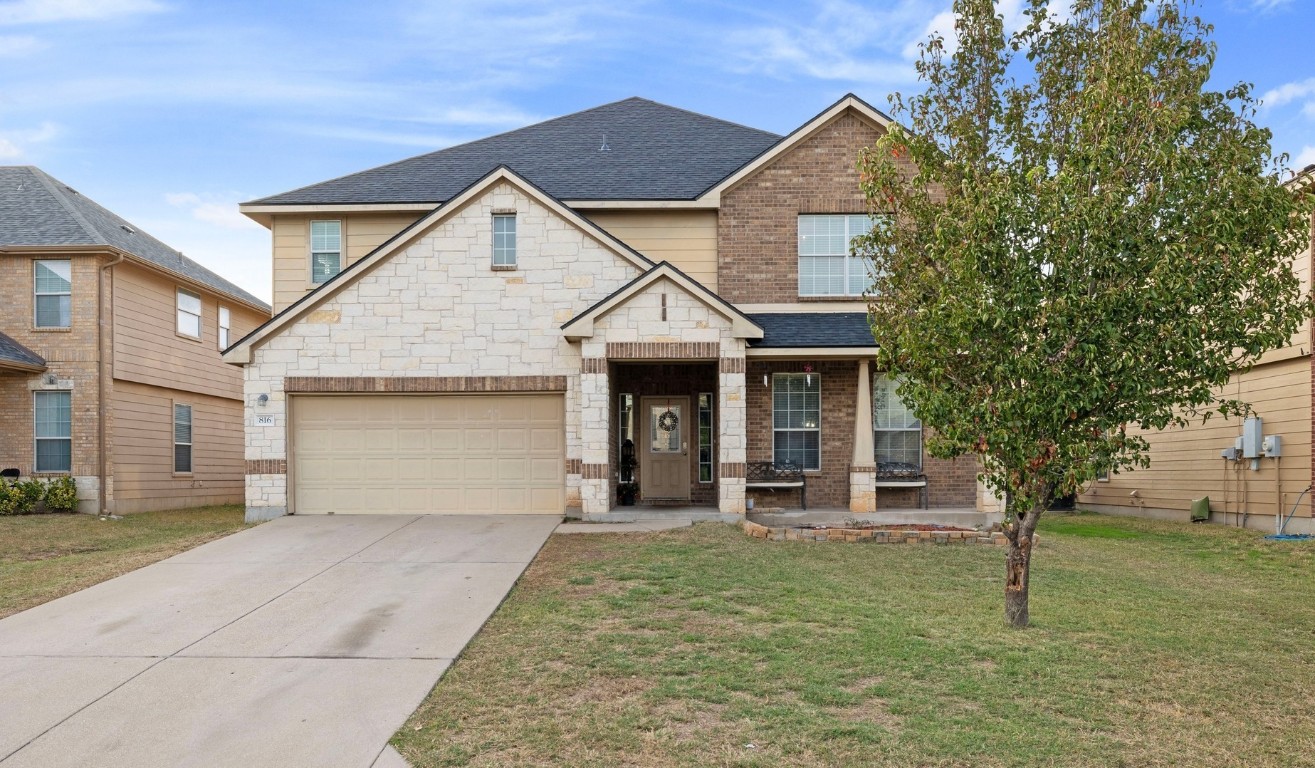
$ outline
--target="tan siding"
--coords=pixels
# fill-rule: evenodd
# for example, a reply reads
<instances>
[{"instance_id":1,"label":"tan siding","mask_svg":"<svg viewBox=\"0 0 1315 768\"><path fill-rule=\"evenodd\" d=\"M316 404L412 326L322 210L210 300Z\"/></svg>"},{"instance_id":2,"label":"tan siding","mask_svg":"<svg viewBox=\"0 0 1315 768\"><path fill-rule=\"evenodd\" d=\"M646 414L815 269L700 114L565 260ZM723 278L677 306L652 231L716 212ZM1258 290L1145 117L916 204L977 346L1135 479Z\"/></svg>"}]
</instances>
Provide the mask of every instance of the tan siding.
<instances>
[{"instance_id":1,"label":"tan siding","mask_svg":"<svg viewBox=\"0 0 1315 768\"><path fill-rule=\"evenodd\" d=\"M187 289L202 296L201 340L180 336L176 331L176 294L179 284L168 278L133 265L123 264L114 268L114 296L115 378L123 380L230 398L241 398L242 376L240 368L221 363L218 346L218 308L221 304L230 309L232 325L229 341L236 341L265 319L253 310L212 294Z\"/></svg>"},{"instance_id":2,"label":"tan siding","mask_svg":"<svg viewBox=\"0 0 1315 768\"><path fill-rule=\"evenodd\" d=\"M113 392L113 407L116 415L114 433L114 472L116 511L127 512L185 507L219 503L241 503L243 496L244 478L242 405L238 401L120 381ZM176 476L173 471L173 407L174 403L191 405L193 410L193 474Z\"/></svg>"},{"instance_id":3,"label":"tan siding","mask_svg":"<svg viewBox=\"0 0 1315 768\"><path fill-rule=\"evenodd\" d=\"M581 211L584 215L611 234L653 261L668 261L713 291L717 291L717 213L713 211Z\"/></svg>"},{"instance_id":4,"label":"tan siding","mask_svg":"<svg viewBox=\"0 0 1315 768\"><path fill-rule=\"evenodd\" d=\"M1260 459L1260 471L1250 471L1247 462L1225 464L1219 453L1241 434L1241 420L1215 418L1203 424L1197 423L1184 429L1171 429L1145 435L1152 445L1150 468L1113 476L1109 482L1095 482L1088 493L1082 495L1080 502L1124 508L1133 513L1140 508L1179 510L1186 516L1191 500L1209 495L1213 512L1239 512L1244 490L1251 515L1273 515L1280 507L1275 491L1276 468L1274 459ZM1311 358L1307 355L1259 366L1236 377L1223 394L1250 402L1264 422L1264 434L1282 436L1283 456L1278 470L1283 514L1287 513L1311 479ZM1309 518L1311 505L1304 502L1296 515Z\"/></svg>"},{"instance_id":5,"label":"tan siding","mask_svg":"<svg viewBox=\"0 0 1315 768\"><path fill-rule=\"evenodd\" d=\"M309 251L309 221L335 219L343 222L343 235L346 250L344 267L356 262L420 217L418 212L305 215L276 215L272 217L271 227L273 266L273 305L276 313L292 304L314 288L310 278Z\"/></svg>"}]
</instances>

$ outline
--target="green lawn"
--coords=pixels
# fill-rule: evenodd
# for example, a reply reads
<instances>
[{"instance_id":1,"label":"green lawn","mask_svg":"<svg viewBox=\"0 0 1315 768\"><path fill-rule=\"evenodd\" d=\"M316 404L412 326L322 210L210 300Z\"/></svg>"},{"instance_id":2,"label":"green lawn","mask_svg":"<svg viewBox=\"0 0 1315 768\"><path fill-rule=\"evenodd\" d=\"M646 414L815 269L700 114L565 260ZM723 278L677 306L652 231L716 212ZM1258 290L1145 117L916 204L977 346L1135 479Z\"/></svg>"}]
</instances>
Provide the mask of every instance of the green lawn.
<instances>
[{"instance_id":1,"label":"green lawn","mask_svg":"<svg viewBox=\"0 0 1315 768\"><path fill-rule=\"evenodd\" d=\"M1044 521L1033 570L1033 629L1009 631L1002 622L1003 551L988 547L775 543L749 539L734 528L714 523L662 534L553 537L493 619L394 740L413 765L726 766L1315 766L1315 544L1271 543L1248 531L1088 515L1053 515Z\"/></svg>"},{"instance_id":2,"label":"green lawn","mask_svg":"<svg viewBox=\"0 0 1315 768\"><path fill-rule=\"evenodd\" d=\"M7 616L122 574L243 528L243 509L240 504L124 515L120 520L101 520L92 515L62 514L0 517L0 617Z\"/></svg>"}]
</instances>

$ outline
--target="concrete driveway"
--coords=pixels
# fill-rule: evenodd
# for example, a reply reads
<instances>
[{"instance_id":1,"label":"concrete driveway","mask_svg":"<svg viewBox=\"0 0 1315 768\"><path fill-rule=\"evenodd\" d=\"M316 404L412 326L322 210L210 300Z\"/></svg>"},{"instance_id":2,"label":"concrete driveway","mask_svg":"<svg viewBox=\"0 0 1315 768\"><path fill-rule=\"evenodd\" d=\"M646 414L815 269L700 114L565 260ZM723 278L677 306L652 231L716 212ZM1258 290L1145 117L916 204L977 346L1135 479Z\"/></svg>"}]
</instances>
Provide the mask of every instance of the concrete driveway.
<instances>
[{"instance_id":1,"label":"concrete driveway","mask_svg":"<svg viewBox=\"0 0 1315 768\"><path fill-rule=\"evenodd\" d=\"M319 516L281 518L5 619L0 624L0 766L91 766L299 766L367 768L397 759L386 743L495 609L560 520L544 516Z\"/></svg>"}]
</instances>

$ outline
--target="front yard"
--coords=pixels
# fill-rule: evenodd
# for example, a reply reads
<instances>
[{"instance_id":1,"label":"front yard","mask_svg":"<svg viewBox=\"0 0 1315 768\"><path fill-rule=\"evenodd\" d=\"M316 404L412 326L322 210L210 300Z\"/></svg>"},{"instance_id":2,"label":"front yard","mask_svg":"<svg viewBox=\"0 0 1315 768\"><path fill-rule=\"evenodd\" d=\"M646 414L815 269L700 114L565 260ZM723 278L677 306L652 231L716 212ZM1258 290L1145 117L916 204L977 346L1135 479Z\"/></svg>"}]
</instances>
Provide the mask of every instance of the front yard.
<instances>
[{"instance_id":1,"label":"front yard","mask_svg":"<svg viewBox=\"0 0 1315 768\"><path fill-rule=\"evenodd\" d=\"M101 520L92 515L62 514L0 517L0 619L128 572L243 528L243 506L237 505L129 514L118 520Z\"/></svg>"},{"instance_id":2,"label":"front yard","mask_svg":"<svg viewBox=\"0 0 1315 768\"><path fill-rule=\"evenodd\" d=\"M1315 666L1308 661L1315 635L1315 544L1269 543L1249 531L1069 514L1046 519L1033 570L1033 628L1019 634L1002 626L1002 551L992 547L779 543L751 540L732 527L712 523L663 534L552 537L511 596L394 740L413 765L732 766L1282 766L1315 765Z\"/></svg>"}]
</instances>

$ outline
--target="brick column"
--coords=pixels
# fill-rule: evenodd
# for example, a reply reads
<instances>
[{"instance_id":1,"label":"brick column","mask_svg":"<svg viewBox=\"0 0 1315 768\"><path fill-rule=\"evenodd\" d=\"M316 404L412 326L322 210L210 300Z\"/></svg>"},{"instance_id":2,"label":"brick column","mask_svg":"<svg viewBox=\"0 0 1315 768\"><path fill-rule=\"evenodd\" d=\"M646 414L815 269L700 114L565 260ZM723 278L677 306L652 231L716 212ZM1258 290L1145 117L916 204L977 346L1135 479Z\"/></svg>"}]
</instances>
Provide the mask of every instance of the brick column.
<instances>
[{"instance_id":1,"label":"brick column","mask_svg":"<svg viewBox=\"0 0 1315 768\"><path fill-rule=\"evenodd\" d=\"M872 417L871 376L868 359L859 360L854 430L853 449L849 474L850 486L849 509L855 513L877 512L876 495L876 474Z\"/></svg>"},{"instance_id":2,"label":"brick column","mask_svg":"<svg viewBox=\"0 0 1315 768\"><path fill-rule=\"evenodd\" d=\"M745 362L742 345L737 355L721 357L719 361L718 429L718 489L719 509L721 513L743 515L745 511L745 464L747 460L747 405Z\"/></svg>"},{"instance_id":3,"label":"brick column","mask_svg":"<svg viewBox=\"0 0 1315 768\"><path fill-rule=\"evenodd\" d=\"M580 430L582 447L580 497L583 516L604 515L611 510L611 484L609 437L611 399L606 357L584 357L582 361L582 373L580 379Z\"/></svg>"}]
</instances>

